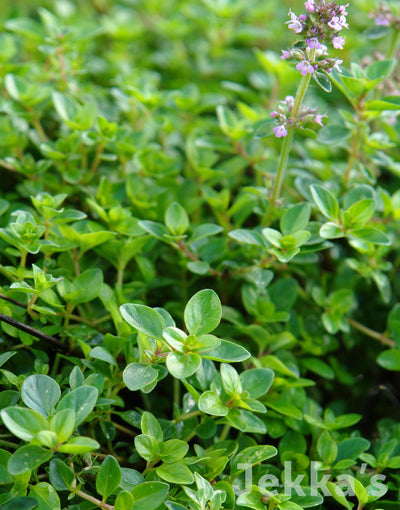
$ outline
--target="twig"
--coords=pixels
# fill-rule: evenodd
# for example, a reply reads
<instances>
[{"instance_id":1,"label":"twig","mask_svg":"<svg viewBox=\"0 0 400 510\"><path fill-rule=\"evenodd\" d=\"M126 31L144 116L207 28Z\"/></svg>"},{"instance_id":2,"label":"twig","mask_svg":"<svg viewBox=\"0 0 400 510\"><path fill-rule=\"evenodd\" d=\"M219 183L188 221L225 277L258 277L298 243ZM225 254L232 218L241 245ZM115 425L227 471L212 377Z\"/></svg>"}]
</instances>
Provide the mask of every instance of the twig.
<instances>
[{"instance_id":1,"label":"twig","mask_svg":"<svg viewBox=\"0 0 400 510\"><path fill-rule=\"evenodd\" d=\"M3 159L0 159L0 166L8 170L13 172L20 173L14 166L8 163Z\"/></svg>"},{"instance_id":2,"label":"twig","mask_svg":"<svg viewBox=\"0 0 400 510\"><path fill-rule=\"evenodd\" d=\"M76 490L75 494L88 501L100 507L101 508L108 510L114 510L114 506L108 504L88 494L87 494L80 490Z\"/></svg>"},{"instance_id":3,"label":"twig","mask_svg":"<svg viewBox=\"0 0 400 510\"><path fill-rule=\"evenodd\" d=\"M45 341L52 344L62 351L67 352L73 352L73 350L67 345L63 343L55 337L48 335L38 330L15 319L4 314L0 313L0 321L4 322L37 338Z\"/></svg>"},{"instance_id":4,"label":"twig","mask_svg":"<svg viewBox=\"0 0 400 510\"><path fill-rule=\"evenodd\" d=\"M391 339L382 334L375 331L350 318L347 318L347 322L353 327L366 335L379 341L379 342L392 348L396 346L396 343Z\"/></svg>"}]
</instances>

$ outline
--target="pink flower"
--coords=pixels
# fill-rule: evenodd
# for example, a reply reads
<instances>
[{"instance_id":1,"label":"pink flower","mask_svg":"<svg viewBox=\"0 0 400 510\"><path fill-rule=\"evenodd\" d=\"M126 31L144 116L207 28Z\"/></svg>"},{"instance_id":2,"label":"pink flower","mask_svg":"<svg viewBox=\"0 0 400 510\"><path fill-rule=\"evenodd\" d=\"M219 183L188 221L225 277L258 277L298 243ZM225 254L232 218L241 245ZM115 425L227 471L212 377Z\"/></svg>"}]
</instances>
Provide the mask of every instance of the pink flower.
<instances>
[{"instance_id":1,"label":"pink flower","mask_svg":"<svg viewBox=\"0 0 400 510\"><path fill-rule=\"evenodd\" d=\"M286 96L284 101L281 102L286 105L290 112L293 109L295 100L293 96Z\"/></svg>"},{"instance_id":2,"label":"pink flower","mask_svg":"<svg viewBox=\"0 0 400 510\"><path fill-rule=\"evenodd\" d=\"M339 31L343 28L339 18L338 16L334 16L328 23L328 26L334 30Z\"/></svg>"},{"instance_id":3,"label":"pink flower","mask_svg":"<svg viewBox=\"0 0 400 510\"><path fill-rule=\"evenodd\" d=\"M310 39L306 39L306 42L309 48L312 49L320 49L321 47L321 45L318 39L316 38L312 38Z\"/></svg>"},{"instance_id":4,"label":"pink flower","mask_svg":"<svg viewBox=\"0 0 400 510\"><path fill-rule=\"evenodd\" d=\"M378 26L386 26L390 25L390 21L382 14L378 14L375 18L375 24Z\"/></svg>"},{"instance_id":5,"label":"pink flower","mask_svg":"<svg viewBox=\"0 0 400 510\"><path fill-rule=\"evenodd\" d=\"M291 52L286 50L281 50L282 54L281 59L284 60L291 58Z\"/></svg>"},{"instance_id":6,"label":"pink flower","mask_svg":"<svg viewBox=\"0 0 400 510\"><path fill-rule=\"evenodd\" d=\"M345 38L341 36L335 36L334 38L333 36L332 42L335 49L343 49L345 42Z\"/></svg>"},{"instance_id":7,"label":"pink flower","mask_svg":"<svg viewBox=\"0 0 400 510\"><path fill-rule=\"evenodd\" d=\"M333 16L329 22L328 21L328 26L332 29L336 31L339 31L343 29L341 28L349 28L349 27L346 21L346 17L343 15L339 16Z\"/></svg>"},{"instance_id":8,"label":"pink flower","mask_svg":"<svg viewBox=\"0 0 400 510\"><path fill-rule=\"evenodd\" d=\"M339 66L340 65L343 63L343 60L339 59L336 59L334 64L333 65L331 69L335 69L339 72L341 73L342 71Z\"/></svg>"},{"instance_id":9,"label":"pink flower","mask_svg":"<svg viewBox=\"0 0 400 510\"><path fill-rule=\"evenodd\" d=\"M274 118L275 118L279 115L277 111L272 111L270 114L271 117Z\"/></svg>"},{"instance_id":10,"label":"pink flower","mask_svg":"<svg viewBox=\"0 0 400 510\"><path fill-rule=\"evenodd\" d=\"M273 128L273 132L274 132L276 137L278 138L287 136L287 131L285 126L284 125L280 125Z\"/></svg>"},{"instance_id":11,"label":"pink flower","mask_svg":"<svg viewBox=\"0 0 400 510\"><path fill-rule=\"evenodd\" d=\"M310 63L310 62L306 60L302 60L304 61L300 62L296 65L296 69L300 71L303 76L307 75L307 73L311 74L314 72L314 68Z\"/></svg>"},{"instance_id":12,"label":"pink flower","mask_svg":"<svg viewBox=\"0 0 400 510\"><path fill-rule=\"evenodd\" d=\"M311 13L315 12L316 8L316 5L314 0L307 0L305 3L305 7L307 11Z\"/></svg>"},{"instance_id":13,"label":"pink flower","mask_svg":"<svg viewBox=\"0 0 400 510\"><path fill-rule=\"evenodd\" d=\"M295 31L295 33L301 33L303 29L303 26L298 17L297 17L290 9L288 14L291 16L291 21L286 22L287 25L288 23L288 28Z\"/></svg>"},{"instance_id":14,"label":"pink flower","mask_svg":"<svg viewBox=\"0 0 400 510\"><path fill-rule=\"evenodd\" d=\"M315 117L314 121L322 127L323 127L322 119L325 117L327 117L327 115L325 114L319 115L321 114L317 114Z\"/></svg>"},{"instance_id":15,"label":"pink flower","mask_svg":"<svg viewBox=\"0 0 400 510\"><path fill-rule=\"evenodd\" d=\"M338 6L340 14L343 16L347 16L348 14L346 10L346 6L347 8L349 4L347 4L343 6Z\"/></svg>"}]
</instances>

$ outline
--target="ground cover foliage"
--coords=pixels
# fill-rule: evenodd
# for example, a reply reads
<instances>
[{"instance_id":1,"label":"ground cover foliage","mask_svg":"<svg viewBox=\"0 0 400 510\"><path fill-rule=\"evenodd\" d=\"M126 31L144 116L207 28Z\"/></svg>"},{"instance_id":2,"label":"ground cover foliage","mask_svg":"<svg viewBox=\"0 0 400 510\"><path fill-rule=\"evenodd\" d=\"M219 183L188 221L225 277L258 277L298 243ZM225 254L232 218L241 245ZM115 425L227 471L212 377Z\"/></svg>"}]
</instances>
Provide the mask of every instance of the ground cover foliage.
<instances>
[{"instance_id":1,"label":"ground cover foliage","mask_svg":"<svg viewBox=\"0 0 400 510\"><path fill-rule=\"evenodd\" d=\"M1 99L0 136L1 197L0 202L0 412L0 507L6 510L72 510L241 509L269 510L396 509L399 505L400 431L398 389L400 365L399 246L400 103L398 55L400 4L355 0L347 7L349 30L339 16L330 22L335 44L326 58L313 41L299 42L315 12L315 2L260 0L91 0L24 1L2 2L0 52ZM301 111L296 90L306 92Z\"/></svg>"}]
</instances>

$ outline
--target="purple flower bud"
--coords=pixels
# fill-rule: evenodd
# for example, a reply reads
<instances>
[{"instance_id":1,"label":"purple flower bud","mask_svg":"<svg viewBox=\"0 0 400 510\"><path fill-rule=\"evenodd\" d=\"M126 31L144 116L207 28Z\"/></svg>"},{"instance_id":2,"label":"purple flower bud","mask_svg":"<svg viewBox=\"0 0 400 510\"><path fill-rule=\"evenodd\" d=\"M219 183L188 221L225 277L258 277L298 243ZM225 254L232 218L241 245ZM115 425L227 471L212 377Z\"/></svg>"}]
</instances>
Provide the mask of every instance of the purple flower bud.
<instances>
[{"instance_id":1,"label":"purple flower bud","mask_svg":"<svg viewBox=\"0 0 400 510\"><path fill-rule=\"evenodd\" d=\"M276 137L278 138L287 136L287 130L285 126L284 125L280 125L273 128L273 132L274 132Z\"/></svg>"},{"instance_id":2,"label":"purple flower bud","mask_svg":"<svg viewBox=\"0 0 400 510\"><path fill-rule=\"evenodd\" d=\"M281 59L284 60L291 58L292 55L290 51L285 50L281 50L282 54Z\"/></svg>"},{"instance_id":3,"label":"purple flower bud","mask_svg":"<svg viewBox=\"0 0 400 510\"><path fill-rule=\"evenodd\" d=\"M327 117L327 115L325 114L319 115L321 114L317 114L315 117L314 121L322 127L323 127L322 119L325 117Z\"/></svg>"},{"instance_id":4,"label":"purple flower bud","mask_svg":"<svg viewBox=\"0 0 400 510\"><path fill-rule=\"evenodd\" d=\"M305 15L299 15L299 17L298 17L301 22L305 22L307 18L307 16Z\"/></svg>"},{"instance_id":5,"label":"purple flower bud","mask_svg":"<svg viewBox=\"0 0 400 510\"><path fill-rule=\"evenodd\" d=\"M304 61L300 62L296 65L296 69L300 71L303 76L307 75L307 73L311 74L314 72L314 68L310 63L310 62L306 60L302 60Z\"/></svg>"},{"instance_id":6,"label":"purple flower bud","mask_svg":"<svg viewBox=\"0 0 400 510\"><path fill-rule=\"evenodd\" d=\"M316 8L316 5L314 0L307 0L305 3L305 7L307 11L311 13L315 12Z\"/></svg>"},{"instance_id":7,"label":"purple flower bud","mask_svg":"<svg viewBox=\"0 0 400 510\"><path fill-rule=\"evenodd\" d=\"M341 36L334 36L332 40L333 45L335 49L338 49L342 50L344 46L345 42L345 38Z\"/></svg>"},{"instance_id":8,"label":"purple flower bud","mask_svg":"<svg viewBox=\"0 0 400 510\"><path fill-rule=\"evenodd\" d=\"M321 45L318 39L316 38L312 38L310 39L306 39L306 42L309 48L312 49L320 49L321 47Z\"/></svg>"},{"instance_id":9,"label":"purple flower bud","mask_svg":"<svg viewBox=\"0 0 400 510\"><path fill-rule=\"evenodd\" d=\"M274 118L275 118L279 115L277 111L272 111L270 114L271 117Z\"/></svg>"}]
</instances>

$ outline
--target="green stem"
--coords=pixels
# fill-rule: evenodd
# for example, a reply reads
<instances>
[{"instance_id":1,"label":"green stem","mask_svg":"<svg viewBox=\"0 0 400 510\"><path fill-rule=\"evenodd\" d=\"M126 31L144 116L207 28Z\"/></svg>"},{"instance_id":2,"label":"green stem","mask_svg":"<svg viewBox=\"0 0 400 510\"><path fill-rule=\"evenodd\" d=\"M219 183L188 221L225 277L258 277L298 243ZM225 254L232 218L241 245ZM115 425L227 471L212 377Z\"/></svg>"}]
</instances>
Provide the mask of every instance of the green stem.
<instances>
[{"instance_id":1,"label":"green stem","mask_svg":"<svg viewBox=\"0 0 400 510\"><path fill-rule=\"evenodd\" d=\"M174 421L177 422L183 421L201 415L201 411L199 410L195 410L197 411L194 411L177 416Z\"/></svg>"},{"instance_id":2,"label":"green stem","mask_svg":"<svg viewBox=\"0 0 400 510\"><path fill-rule=\"evenodd\" d=\"M355 320L347 317L348 324L366 335L378 341L382 344L392 348L396 347L395 341L378 332L367 327Z\"/></svg>"},{"instance_id":3,"label":"green stem","mask_svg":"<svg viewBox=\"0 0 400 510\"><path fill-rule=\"evenodd\" d=\"M263 219L263 223L271 217L271 213L276 207L277 202L280 198L281 190L284 181L285 173L290 152L294 133L294 125L297 119L312 75L308 73L302 77L296 95L293 108L291 112L291 119L293 124L287 128L287 134L284 141L277 170L275 182L273 191L269 207ZM312 50L310 54L310 63L313 64L315 57L315 50Z\"/></svg>"},{"instance_id":4,"label":"green stem","mask_svg":"<svg viewBox=\"0 0 400 510\"><path fill-rule=\"evenodd\" d=\"M398 48L398 43L400 39L400 31L394 29L393 33L389 49L388 55L388 59L394 59L396 56Z\"/></svg>"},{"instance_id":5,"label":"green stem","mask_svg":"<svg viewBox=\"0 0 400 510\"><path fill-rule=\"evenodd\" d=\"M180 396L181 398L180 391L180 380L176 378L174 378L173 385L173 399L174 407L179 413L180 401Z\"/></svg>"},{"instance_id":6,"label":"green stem","mask_svg":"<svg viewBox=\"0 0 400 510\"><path fill-rule=\"evenodd\" d=\"M223 429L220 435L219 440L220 441L222 441L226 439L229 433L231 426L230 424L226 424Z\"/></svg>"}]
</instances>

